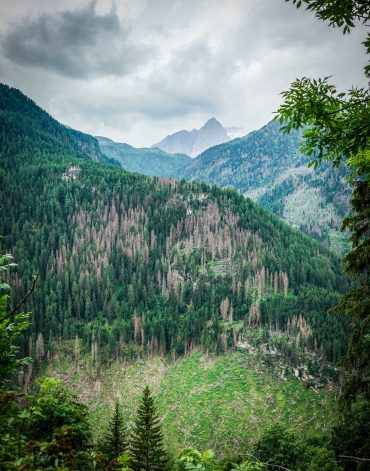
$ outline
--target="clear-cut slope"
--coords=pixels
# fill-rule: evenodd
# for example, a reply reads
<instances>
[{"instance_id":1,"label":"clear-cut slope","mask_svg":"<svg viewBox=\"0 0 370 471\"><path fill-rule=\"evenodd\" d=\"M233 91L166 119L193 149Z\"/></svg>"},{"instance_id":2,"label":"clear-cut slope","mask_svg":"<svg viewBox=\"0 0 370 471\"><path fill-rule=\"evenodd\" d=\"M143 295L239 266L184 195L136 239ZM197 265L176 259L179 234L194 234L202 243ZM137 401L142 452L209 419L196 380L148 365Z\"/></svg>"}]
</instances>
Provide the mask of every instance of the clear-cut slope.
<instances>
[{"instance_id":1,"label":"clear-cut slope","mask_svg":"<svg viewBox=\"0 0 370 471\"><path fill-rule=\"evenodd\" d=\"M261 431L269 426L272 420L279 422L288 422L289 426L302 433L320 429L325 417L325 427L330 426L335 416L335 391L308 388L306 384L288 372L277 355L263 356L259 353L239 349L232 354L215 356L203 354L198 350L191 352L185 357L174 362L169 362L157 357L132 364L115 363L101 372L99 379L93 378L82 361L78 362L78 373L72 351L68 351L67 357L52 363L46 374L68 381L76 393L88 406L95 436L99 438L104 430L108 419L106 410L111 410L118 396L124 409L127 421L132 422L137 408L143 384L149 384L156 395L160 414L163 418L166 446L174 454L185 448L214 449L218 455L234 455L245 452L246 448L256 441Z\"/></svg>"},{"instance_id":2,"label":"clear-cut slope","mask_svg":"<svg viewBox=\"0 0 370 471\"><path fill-rule=\"evenodd\" d=\"M213 146L229 141L230 138L220 122L213 118L211 118L205 123L203 127L198 130L194 129L190 131L183 130L167 136L167 137L152 147L156 147L170 153L179 153L186 154L192 157L196 157L197 156L207 149Z\"/></svg>"}]
</instances>

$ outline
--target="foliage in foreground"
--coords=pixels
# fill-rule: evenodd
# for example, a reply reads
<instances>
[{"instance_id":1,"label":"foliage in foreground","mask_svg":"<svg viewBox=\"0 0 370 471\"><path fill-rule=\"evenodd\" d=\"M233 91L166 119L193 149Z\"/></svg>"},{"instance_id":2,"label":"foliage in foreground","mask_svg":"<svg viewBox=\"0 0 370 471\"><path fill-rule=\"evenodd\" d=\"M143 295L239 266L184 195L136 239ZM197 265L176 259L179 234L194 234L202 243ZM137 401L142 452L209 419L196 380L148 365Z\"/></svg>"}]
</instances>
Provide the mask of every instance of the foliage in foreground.
<instances>
[{"instance_id":1,"label":"foliage in foreground","mask_svg":"<svg viewBox=\"0 0 370 471\"><path fill-rule=\"evenodd\" d=\"M358 443L362 444L361 439L357 437L366 430L366 411L358 410L356 426L348 429L348 422L340 424L333 430L332 439L302 438L282 425L278 425L264 432L256 444L251 455L229 459L216 459L212 451L184 450L178 458L168 457L164 448L160 423L155 404L149 388L145 387L131 436L129 454L121 453L126 450L126 426L117 404L110 425L110 433L105 434L102 444L107 454L98 451L99 445L92 443L91 427L87 419L86 406L82 405L74 395L57 380L45 379L35 388L32 394L24 395L17 389L15 375L23 363L14 360L16 336L24 326L18 323L18 330L8 330L2 325L1 336L7 340L1 343L2 369L8 373L0 378L0 470L87 470L140 470L151 471L167 469L174 471L196 470L203 471L226 471L232 469L236 471L263 471L275 466L282 466L292 471L338 471L342 470L335 458L335 450L340 458L343 446L353 447ZM15 317L8 310L8 293L0 309L0 319L15 323ZM6 270L10 258L2 259L2 268ZM11 287L2 282L2 287L9 293ZM361 469L346 466L348 470Z\"/></svg>"},{"instance_id":2,"label":"foliage in foreground","mask_svg":"<svg viewBox=\"0 0 370 471\"><path fill-rule=\"evenodd\" d=\"M103 453L111 460L118 457L126 452L128 447L127 436L127 431L124 423L122 414L118 401L115 404L114 412L108 426L108 428L102 440L101 448Z\"/></svg>"},{"instance_id":3,"label":"foliage in foreground","mask_svg":"<svg viewBox=\"0 0 370 471\"><path fill-rule=\"evenodd\" d=\"M16 330L5 331L2 324L1 334L7 341L2 343L1 355L3 371L8 372L0 378L0 470L87 470L141 470L150 471L167 469L175 471L196 470L203 471L224 471L232 469L236 471L264 471L276 464L295 471L341 471L335 459L334 448L330 440L308 438L304 441L294 432L280 425L266 431L257 442L251 455L226 459L216 459L212 451L183 450L179 456L168 459L163 447L162 434L154 400L148 387L145 387L130 441L129 455L124 453L127 449L127 426L117 403L108 430L101 443L106 454L98 451L99 445L92 443L91 427L87 419L86 407L79 403L76 397L57 380L45 379L27 396L18 391L15 385L15 374L23 365L22 361L15 361L17 331L25 327L21 322ZM342 424L334 431L343 443L353 447L356 435L364 431L364 413L360 411L357 415L357 428L348 429ZM8 314L8 296L2 304L0 318L4 319ZM8 268L9 257L1 260L4 270ZM10 287L2 283L3 288L9 293ZM8 322L15 322L15 317L7 317Z\"/></svg>"},{"instance_id":4,"label":"foliage in foreground","mask_svg":"<svg viewBox=\"0 0 370 471\"><path fill-rule=\"evenodd\" d=\"M351 249L344 259L345 273L352 278L353 284L343 297L336 310L346 312L352 320L352 332L347 353L341 362L348 375L339 403L342 414L339 425L335 430L338 438L336 445L344 450L344 454L352 463L351 469L361 469L369 464L369 431L366 427L366 411L370 404L370 380L369 376L370 356L370 173L370 93L368 88L353 88L346 92L342 92L329 82L329 76L322 79L311 79L304 77L293 82L289 90L283 92L284 102L278 110L278 117L286 133L304 127L303 136L302 151L313 158L312 164L315 168L324 160L331 162L335 168L343 163L351 172L350 178L353 184L352 203L353 213L344 220L343 229L349 228L350 232ZM330 22L330 26L343 28L343 33L349 33L359 20L366 25L370 19L370 3L365 1L351 0L291 0L298 8L305 4L306 9L314 11L317 18ZM370 34L364 44L370 54ZM347 448L351 434L354 439L351 447ZM369 76L370 66L366 65L365 74Z\"/></svg>"},{"instance_id":5,"label":"foliage in foreground","mask_svg":"<svg viewBox=\"0 0 370 471\"><path fill-rule=\"evenodd\" d=\"M163 436L161 431L160 420L157 414L153 397L148 386L145 386L143 393L141 403L138 410L132 435L131 444L131 451L133 458L134 469L146 471L161 471L167 469L167 458L163 446Z\"/></svg>"}]
</instances>

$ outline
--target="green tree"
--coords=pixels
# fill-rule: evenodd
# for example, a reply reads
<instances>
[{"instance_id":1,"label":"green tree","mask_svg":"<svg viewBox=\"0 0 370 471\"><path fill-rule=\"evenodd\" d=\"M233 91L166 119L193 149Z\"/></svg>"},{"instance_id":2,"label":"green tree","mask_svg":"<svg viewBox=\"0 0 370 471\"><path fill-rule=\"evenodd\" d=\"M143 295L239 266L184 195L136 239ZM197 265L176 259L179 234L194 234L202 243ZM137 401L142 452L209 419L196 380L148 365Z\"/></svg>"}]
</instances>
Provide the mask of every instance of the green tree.
<instances>
[{"instance_id":1,"label":"green tree","mask_svg":"<svg viewBox=\"0 0 370 471\"><path fill-rule=\"evenodd\" d=\"M123 418L118 402L116 402L113 414L109 423L108 428L103 438L102 443L102 450L107 456L111 460L118 457L126 451L128 446L127 437L127 431L123 421Z\"/></svg>"},{"instance_id":2,"label":"green tree","mask_svg":"<svg viewBox=\"0 0 370 471\"><path fill-rule=\"evenodd\" d=\"M370 410L368 401L363 400L361 401L356 401L348 412L340 418L333 428L332 433L332 446L339 460L346 465L344 469L354 471L364 471L369 468L370 444Z\"/></svg>"},{"instance_id":3,"label":"green tree","mask_svg":"<svg viewBox=\"0 0 370 471\"><path fill-rule=\"evenodd\" d=\"M11 268L17 265L13 261L13 257L9 254L4 254L0 256L0 463L2 463L5 469L13 469L14 460L18 457L23 450L24 441L20 431L19 424L23 424L25 418L19 402L20 393L19 388L16 383L15 375L20 369L24 365L28 363L28 359L19 357L19 348L17 344L18 338L29 325L28 314L16 313L24 303L28 296L34 290L34 284L28 294L12 308L10 305L10 301L12 294L12 288L7 282Z\"/></svg>"},{"instance_id":4,"label":"green tree","mask_svg":"<svg viewBox=\"0 0 370 471\"><path fill-rule=\"evenodd\" d=\"M184 449L181 453L177 459L176 462L177 469L180 471L191 470L195 470L214 471L219 468L216 465L214 458L214 454L212 450L208 450L201 452L195 449Z\"/></svg>"},{"instance_id":5,"label":"green tree","mask_svg":"<svg viewBox=\"0 0 370 471\"><path fill-rule=\"evenodd\" d=\"M309 447L306 451L306 456L305 460L306 464L304 469L307 471L343 471L343 468L338 465L336 459L335 454L333 450L329 450L324 447Z\"/></svg>"},{"instance_id":6,"label":"green tree","mask_svg":"<svg viewBox=\"0 0 370 471\"><path fill-rule=\"evenodd\" d=\"M285 467L289 469L296 469L303 455L304 449L304 445L299 438L297 434L283 425L279 424L271 427L264 432L254 447L253 455L262 463Z\"/></svg>"},{"instance_id":7,"label":"green tree","mask_svg":"<svg viewBox=\"0 0 370 471\"><path fill-rule=\"evenodd\" d=\"M87 407L78 401L75 395L68 389L62 385L61 381L51 378L45 378L39 384L39 390L35 399L34 407L39 411L39 414L33 414L27 422L27 434L30 439L39 440L51 440L56 432L62 427L69 427L73 432L73 449L85 449L91 439L91 431L87 416Z\"/></svg>"},{"instance_id":8,"label":"green tree","mask_svg":"<svg viewBox=\"0 0 370 471\"><path fill-rule=\"evenodd\" d=\"M24 365L28 363L29 359L25 358L19 358L19 347L16 340L29 325L29 314L21 313L17 313L35 288L37 278L35 278L31 288L21 300L11 309L9 303L12 292L11 286L5 281L8 276L11 268L17 266L13 261L13 256L9 254L4 254L0 256L0 391L14 387L14 374Z\"/></svg>"},{"instance_id":9,"label":"green tree","mask_svg":"<svg viewBox=\"0 0 370 471\"><path fill-rule=\"evenodd\" d=\"M370 317L370 190L369 181L358 181L351 200L354 212L352 216L346 218L343 223L343 228L350 228L351 236L352 250L345 256L344 260L346 273L356 281L354 287L346 292L336 310L344 309L353 320L353 330L347 354L342 358L341 363L349 373L349 379L344 385L339 404L342 410L348 410L358 397L370 401L370 380L369 376L370 366L370 337L369 333Z\"/></svg>"},{"instance_id":10,"label":"green tree","mask_svg":"<svg viewBox=\"0 0 370 471\"><path fill-rule=\"evenodd\" d=\"M264 471L268 469L266 465L260 462L256 462L248 460L240 464L235 464L232 470L230 471Z\"/></svg>"},{"instance_id":11,"label":"green tree","mask_svg":"<svg viewBox=\"0 0 370 471\"><path fill-rule=\"evenodd\" d=\"M131 445L131 452L134 460L134 468L137 470L148 471L165 470L167 467L167 457L163 447L163 436L161 432L160 421L155 406L154 399L148 386L146 386L143 392L141 402L138 409L134 427Z\"/></svg>"},{"instance_id":12,"label":"green tree","mask_svg":"<svg viewBox=\"0 0 370 471\"><path fill-rule=\"evenodd\" d=\"M353 288L346 292L336 310L343 310L351 317L353 326L348 352L341 363L346 367L349 376L339 403L342 410L349 409L357 398L369 399L369 371L370 279L370 116L370 91L364 88L353 88L347 92L340 92L327 78L321 79L302 78L293 82L290 89L283 92L284 102L278 110L277 115L285 132L300 128L304 129L301 150L312 158L312 166L317 167L322 160L329 160L335 166L343 164L350 169L353 186L352 205L355 213L344 220L342 228L350 230L351 251L345 257L345 272L353 278ZM344 0L292 0L296 6L306 5L307 9L315 11L318 19L329 20L332 26L343 27L344 33L348 33L355 25L356 20L369 21L370 15L370 3L366 1ZM370 34L364 44L370 53ZM364 72L370 72L368 65Z\"/></svg>"},{"instance_id":13,"label":"green tree","mask_svg":"<svg viewBox=\"0 0 370 471\"><path fill-rule=\"evenodd\" d=\"M318 19L328 21L331 26L342 27L344 33L349 33L351 28L355 27L355 21L361 21L365 24L368 20L369 12L369 5L367 0L291 0L298 8L305 4L307 10L313 11Z\"/></svg>"}]
</instances>

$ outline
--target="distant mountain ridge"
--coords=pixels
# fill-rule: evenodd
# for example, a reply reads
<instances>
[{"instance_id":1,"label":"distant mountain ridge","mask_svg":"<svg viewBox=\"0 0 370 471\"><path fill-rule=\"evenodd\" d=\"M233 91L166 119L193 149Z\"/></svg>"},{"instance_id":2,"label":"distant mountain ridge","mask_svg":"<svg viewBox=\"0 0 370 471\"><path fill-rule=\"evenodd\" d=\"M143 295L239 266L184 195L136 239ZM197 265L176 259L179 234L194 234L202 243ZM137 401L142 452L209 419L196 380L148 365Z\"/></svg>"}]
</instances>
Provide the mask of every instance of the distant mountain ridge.
<instances>
[{"instance_id":1,"label":"distant mountain ridge","mask_svg":"<svg viewBox=\"0 0 370 471\"><path fill-rule=\"evenodd\" d=\"M72 155L81 158L122 167L127 170L153 176L199 181L234 188L276 214L291 225L313 235L338 252L342 252L347 240L339 230L342 219L349 211L350 188L344 181L346 176L344 170L333 170L329 164L323 164L315 171L307 168L308 158L299 154L299 145L300 135L294 131L288 135L281 134L278 122L272 121L265 126L242 137L208 149L194 160L186 155L172 155L159 149L136 149L126 144L118 144L106 138L96 138L62 125L45 112L41 113L35 103L18 91L1 84L0 91L1 106L14 120L12 126L1 117L1 136L18 129L28 146L27 158L32 154L31 147L35 141L34 136L38 136L42 141L43 152L55 152L60 148L60 155Z\"/></svg>"},{"instance_id":2,"label":"distant mountain ridge","mask_svg":"<svg viewBox=\"0 0 370 471\"><path fill-rule=\"evenodd\" d=\"M190 157L184 154L171 154L156 148L136 148L124 143L117 143L110 139L98 136L97 139L102 153L108 158L117 161L126 171L135 172L150 176L166 177L170 177L191 161Z\"/></svg>"},{"instance_id":3,"label":"distant mountain ridge","mask_svg":"<svg viewBox=\"0 0 370 471\"><path fill-rule=\"evenodd\" d=\"M208 149L177 172L176 177L192 181L199 181L238 189L242 193L278 215L293 226L313 235L338 252L345 246L345 238L339 230L342 218L349 210L349 200L350 190L344 181L346 175L343 169L334 171L329 164L323 163L315 172L308 167L309 158L299 153L300 133L293 130L290 134L283 134L277 121L271 121L260 129L252 132L247 135Z\"/></svg>"},{"instance_id":4,"label":"distant mountain ridge","mask_svg":"<svg viewBox=\"0 0 370 471\"><path fill-rule=\"evenodd\" d=\"M189 180L200 180L223 186L232 186L243 193L259 189L263 185L271 185L278 176L289 167L307 161L299 153L300 134L294 131L286 136L279 131L279 124L275 121L271 121L260 129L252 132L247 135L208 149L182 169L179 176Z\"/></svg>"},{"instance_id":5,"label":"distant mountain ridge","mask_svg":"<svg viewBox=\"0 0 370 471\"><path fill-rule=\"evenodd\" d=\"M192 131L182 130L168 136L161 141L152 146L160 149L169 153L180 153L195 157L197 156L210 147L229 141L230 138L226 130L216 118L210 118L199 130L193 129Z\"/></svg>"},{"instance_id":6,"label":"distant mountain ridge","mask_svg":"<svg viewBox=\"0 0 370 471\"><path fill-rule=\"evenodd\" d=\"M100 152L105 158L118 163L126 170L147 175L203 182L234 188L276 214L294 227L314 236L338 253L342 253L346 247L346 238L339 230L343 217L348 213L350 189L344 182L346 176L344 170L333 170L329 164L323 163L315 172L308 167L309 158L299 153L300 133L293 130L289 135L281 133L279 123L273 120L261 128L246 135L208 148L193 160L187 154L175 154L156 148L135 148L127 144L116 143L107 138L98 137ZM167 139L167 148L172 149L181 144L183 149L189 144L189 133L193 142L193 149L198 130L177 132ZM221 126L216 120L210 119L203 128L217 128Z\"/></svg>"}]
</instances>

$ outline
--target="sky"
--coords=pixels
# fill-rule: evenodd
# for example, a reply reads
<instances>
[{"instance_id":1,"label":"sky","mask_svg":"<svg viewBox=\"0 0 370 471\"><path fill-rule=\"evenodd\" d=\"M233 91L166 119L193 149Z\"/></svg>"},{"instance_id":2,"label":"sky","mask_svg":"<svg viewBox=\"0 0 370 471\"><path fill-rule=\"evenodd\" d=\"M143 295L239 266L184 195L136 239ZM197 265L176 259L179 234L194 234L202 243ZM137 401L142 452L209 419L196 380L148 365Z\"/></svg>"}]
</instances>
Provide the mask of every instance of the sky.
<instances>
[{"instance_id":1,"label":"sky","mask_svg":"<svg viewBox=\"0 0 370 471\"><path fill-rule=\"evenodd\" d=\"M12 0L0 0L0 81L21 90L62 123L89 134L103 136L136 146L149 146L175 131L200 127L211 117L216 117L225 127L238 126L247 132L259 128L271 120L282 99L279 92L287 89L294 78L332 76L332 81L343 89L367 85L362 69L366 63L365 50L361 43L365 38L365 28L359 25L348 36L316 19L314 15L281 0Z\"/></svg>"}]
</instances>

